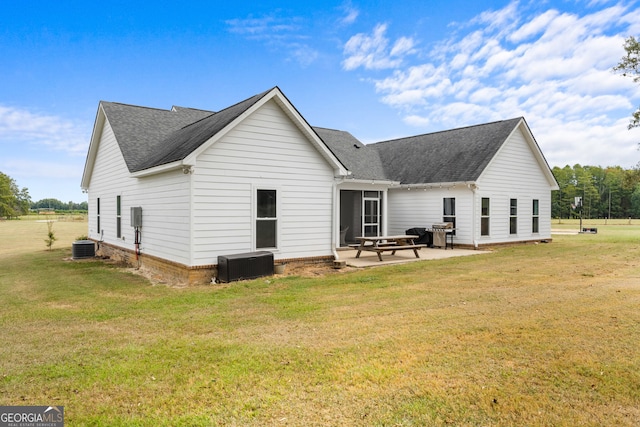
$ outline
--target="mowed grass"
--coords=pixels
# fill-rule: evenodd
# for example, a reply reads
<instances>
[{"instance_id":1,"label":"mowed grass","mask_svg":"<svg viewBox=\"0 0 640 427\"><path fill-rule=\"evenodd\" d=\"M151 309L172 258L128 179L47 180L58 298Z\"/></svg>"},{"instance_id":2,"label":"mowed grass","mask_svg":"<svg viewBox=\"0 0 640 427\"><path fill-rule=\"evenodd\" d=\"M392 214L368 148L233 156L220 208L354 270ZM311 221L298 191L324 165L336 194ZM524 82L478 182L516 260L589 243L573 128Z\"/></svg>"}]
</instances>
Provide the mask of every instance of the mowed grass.
<instances>
[{"instance_id":1,"label":"mowed grass","mask_svg":"<svg viewBox=\"0 0 640 427\"><path fill-rule=\"evenodd\" d=\"M237 283L178 289L148 284L143 278L99 261L69 261L70 246L46 251L44 245L23 253L0 252L0 405L64 405L67 425L202 426L323 426L327 425L398 426L636 426L640 421L640 226L600 225L597 235L554 236L554 243L503 247L482 255L346 272L330 272L320 277L274 277ZM3 238L9 232L6 223L0 225Z\"/></svg>"},{"instance_id":2,"label":"mowed grass","mask_svg":"<svg viewBox=\"0 0 640 427\"><path fill-rule=\"evenodd\" d=\"M52 249L66 247L71 248L72 244L77 238L88 234L88 225L86 219L81 216L63 216L31 215L19 220L0 220L0 263L3 257L13 254L28 253L47 248L45 241L48 231L47 221L52 221L53 232L57 240L52 245Z\"/></svg>"}]
</instances>

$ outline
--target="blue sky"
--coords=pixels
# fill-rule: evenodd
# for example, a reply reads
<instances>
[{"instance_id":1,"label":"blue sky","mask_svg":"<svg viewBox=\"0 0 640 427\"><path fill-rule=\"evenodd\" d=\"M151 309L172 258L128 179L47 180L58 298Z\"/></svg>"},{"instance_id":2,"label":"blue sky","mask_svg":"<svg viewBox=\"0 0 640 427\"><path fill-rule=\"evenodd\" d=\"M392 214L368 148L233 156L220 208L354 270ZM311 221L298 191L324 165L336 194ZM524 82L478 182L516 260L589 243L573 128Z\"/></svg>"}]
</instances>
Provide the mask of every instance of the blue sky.
<instances>
[{"instance_id":1,"label":"blue sky","mask_svg":"<svg viewBox=\"0 0 640 427\"><path fill-rule=\"evenodd\" d=\"M631 114L640 104L640 86L610 71L624 54L623 43L628 35L640 36L640 9L637 1L458 1L252 1L112 2L23 0L2 3L0 14L0 171L14 178L20 187L28 187L33 200L51 197L76 202L87 200L79 185L99 100L170 109L172 105L218 110L278 85L311 125L347 130L365 143L524 116L551 166L584 165L635 167L640 160L640 130L626 130Z\"/></svg>"}]
</instances>

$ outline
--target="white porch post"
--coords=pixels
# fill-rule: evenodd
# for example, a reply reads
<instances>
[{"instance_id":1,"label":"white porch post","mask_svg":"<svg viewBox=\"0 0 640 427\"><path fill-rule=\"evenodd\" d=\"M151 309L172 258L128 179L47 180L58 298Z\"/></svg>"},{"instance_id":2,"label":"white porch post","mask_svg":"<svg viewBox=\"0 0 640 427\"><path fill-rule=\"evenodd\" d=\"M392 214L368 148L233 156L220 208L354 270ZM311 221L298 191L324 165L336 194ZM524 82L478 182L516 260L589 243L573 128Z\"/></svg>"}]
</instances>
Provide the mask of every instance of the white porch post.
<instances>
[{"instance_id":1,"label":"white porch post","mask_svg":"<svg viewBox=\"0 0 640 427\"><path fill-rule=\"evenodd\" d=\"M382 235L389 235L388 226L389 221L388 220L388 189L386 189L382 191L382 216L383 220L382 229Z\"/></svg>"}]
</instances>

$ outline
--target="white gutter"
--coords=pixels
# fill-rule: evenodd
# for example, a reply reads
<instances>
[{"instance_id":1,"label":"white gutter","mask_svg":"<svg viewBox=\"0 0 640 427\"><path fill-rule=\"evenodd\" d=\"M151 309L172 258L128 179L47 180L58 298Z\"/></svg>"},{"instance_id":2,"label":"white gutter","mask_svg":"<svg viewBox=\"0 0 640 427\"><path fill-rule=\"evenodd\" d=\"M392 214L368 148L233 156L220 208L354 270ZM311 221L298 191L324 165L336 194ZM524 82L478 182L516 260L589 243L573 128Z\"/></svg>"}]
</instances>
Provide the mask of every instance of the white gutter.
<instances>
[{"instance_id":1,"label":"white gutter","mask_svg":"<svg viewBox=\"0 0 640 427\"><path fill-rule=\"evenodd\" d=\"M353 179L347 178L337 179L336 183L337 185L344 184L355 183L360 184L377 185L396 186L400 185L400 182L396 181L379 180Z\"/></svg>"},{"instance_id":2,"label":"white gutter","mask_svg":"<svg viewBox=\"0 0 640 427\"><path fill-rule=\"evenodd\" d=\"M454 188L458 186L465 187L469 187L475 185L475 181L462 181L458 182L450 182L436 183L414 184L399 184L393 188L408 189L439 189L443 188L447 189Z\"/></svg>"},{"instance_id":3,"label":"white gutter","mask_svg":"<svg viewBox=\"0 0 640 427\"><path fill-rule=\"evenodd\" d=\"M151 168L131 173L130 175L133 177L138 178L152 175L170 171L182 168L184 173L187 174L191 172L191 167L194 165L187 164L182 161L176 161Z\"/></svg>"}]
</instances>

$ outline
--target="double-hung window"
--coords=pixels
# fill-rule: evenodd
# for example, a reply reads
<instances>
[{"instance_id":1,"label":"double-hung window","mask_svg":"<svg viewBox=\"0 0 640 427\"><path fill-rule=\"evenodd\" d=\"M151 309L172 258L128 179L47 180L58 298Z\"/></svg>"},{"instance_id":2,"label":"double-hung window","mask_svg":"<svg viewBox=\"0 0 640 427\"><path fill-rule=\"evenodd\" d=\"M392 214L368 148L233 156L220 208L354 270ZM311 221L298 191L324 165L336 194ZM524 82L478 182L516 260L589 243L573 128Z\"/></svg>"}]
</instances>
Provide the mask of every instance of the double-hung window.
<instances>
[{"instance_id":1,"label":"double-hung window","mask_svg":"<svg viewBox=\"0 0 640 427\"><path fill-rule=\"evenodd\" d=\"M449 222L453 224L453 228L456 228L455 198L443 198L443 222Z\"/></svg>"},{"instance_id":2,"label":"double-hung window","mask_svg":"<svg viewBox=\"0 0 640 427\"><path fill-rule=\"evenodd\" d=\"M539 200L537 199L533 199L532 210L532 233L539 233Z\"/></svg>"},{"instance_id":3,"label":"double-hung window","mask_svg":"<svg viewBox=\"0 0 640 427\"><path fill-rule=\"evenodd\" d=\"M276 190L270 190L258 189L256 196L256 249L277 248L277 222L278 224L276 199L277 195Z\"/></svg>"},{"instance_id":4,"label":"double-hung window","mask_svg":"<svg viewBox=\"0 0 640 427\"><path fill-rule=\"evenodd\" d=\"M96 203L96 221L97 229L96 231L99 235L101 232L100 211L100 198L97 198Z\"/></svg>"},{"instance_id":5,"label":"double-hung window","mask_svg":"<svg viewBox=\"0 0 640 427\"><path fill-rule=\"evenodd\" d=\"M510 199L510 234L517 234L517 199Z\"/></svg>"},{"instance_id":6,"label":"double-hung window","mask_svg":"<svg viewBox=\"0 0 640 427\"><path fill-rule=\"evenodd\" d=\"M490 236L490 198L481 198L481 236Z\"/></svg>"},{"instance_id":7,"label":"double-hung window","mask_svg":"<svg viewBox=\"0 0 640 427\"><path fill-rule=\"evenodd\" d=\"M121 197L119 194L116 199L116 234L117 238L121 238L122 237L121 228Z\"/></svg>"}]
</instances>

